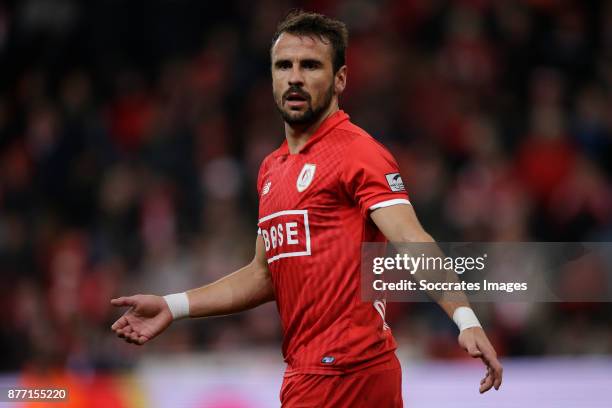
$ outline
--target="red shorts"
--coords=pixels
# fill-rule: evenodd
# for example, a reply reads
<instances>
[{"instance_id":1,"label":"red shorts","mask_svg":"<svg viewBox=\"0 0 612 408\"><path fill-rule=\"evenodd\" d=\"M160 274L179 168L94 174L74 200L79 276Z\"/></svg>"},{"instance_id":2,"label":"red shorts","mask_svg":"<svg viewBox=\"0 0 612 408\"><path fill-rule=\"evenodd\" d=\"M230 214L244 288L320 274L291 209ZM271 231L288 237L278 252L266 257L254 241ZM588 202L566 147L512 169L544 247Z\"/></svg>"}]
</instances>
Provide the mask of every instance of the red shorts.
<instances>
[{"instance_id":1,"label":"red shorts","mask_svg":"<svg viewBox=\"0 0 612 408\"><path fill-rule=\"evenodd\" d=\"M372 407L377 408L399 408L403 407L401 391L401 368L397 359L394 355L392 360L388 363L347 374L337 375L299 374L284 378L280 396L282 408L341 408L346 407L355 408L359 407L366 408Z\"/></svg>"}]
</instances>

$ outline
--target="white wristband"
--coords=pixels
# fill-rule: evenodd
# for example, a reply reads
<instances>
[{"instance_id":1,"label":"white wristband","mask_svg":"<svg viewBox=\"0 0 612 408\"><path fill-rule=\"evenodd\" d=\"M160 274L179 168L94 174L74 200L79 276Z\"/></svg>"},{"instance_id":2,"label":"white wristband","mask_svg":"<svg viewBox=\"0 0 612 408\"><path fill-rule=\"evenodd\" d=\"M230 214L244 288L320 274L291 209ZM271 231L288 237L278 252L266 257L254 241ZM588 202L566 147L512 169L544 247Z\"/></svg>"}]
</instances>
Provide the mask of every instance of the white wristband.
<instances>
[{"instance_id":1,"label":"white wristband","mask_svg":"<svg viewBox=\"0 0 612 408\"><path fill-rule=\"evenodd\" d=\"M181 293L170 294L163 297L167 304L170 310L174 320L176 320L184 318L189 317L189 300L185 291Z\"/></svg>"},{"instance_id":2,"label":"white wristband","mask_svg":"<svg viewBox=\"0 0 612 408\"><path fill-rule=\"evenodd\" d=\"M468 307L463 306L455 309L453 315L453 319L460 331L470 328L475 327L482 327L472 309Z\"/></svg>"}]
</instances>

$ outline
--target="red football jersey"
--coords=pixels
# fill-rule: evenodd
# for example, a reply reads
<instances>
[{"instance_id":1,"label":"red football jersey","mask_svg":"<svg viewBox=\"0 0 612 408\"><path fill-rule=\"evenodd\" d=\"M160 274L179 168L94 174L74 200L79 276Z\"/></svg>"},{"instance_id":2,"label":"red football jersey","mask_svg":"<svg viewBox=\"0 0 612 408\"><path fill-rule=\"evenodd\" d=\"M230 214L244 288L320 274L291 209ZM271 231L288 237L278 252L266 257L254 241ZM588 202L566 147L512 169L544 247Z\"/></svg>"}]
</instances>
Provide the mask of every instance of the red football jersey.
<instances>
[{"instance_id":1,"label":"red football jersey","mask_svg":"<svg viewBox=\"0 0 612 408\"><path fill-rule=\"evenodd\" d=\"M386 241L369 216L371 209L398 204L410 204L396 162L388 151L367 133L350 122L347 114L339 110L326 119L297 154L290 154L286 142L263 161L258 175L259 211L259 233L263 238L283 329L283 355L288 365L285 375L300 374L340 374L373 365L391 358L396 345L390 330L384 321L384 303L373 304L360 299L361 242Z\"/></svg>"}]
</instances>

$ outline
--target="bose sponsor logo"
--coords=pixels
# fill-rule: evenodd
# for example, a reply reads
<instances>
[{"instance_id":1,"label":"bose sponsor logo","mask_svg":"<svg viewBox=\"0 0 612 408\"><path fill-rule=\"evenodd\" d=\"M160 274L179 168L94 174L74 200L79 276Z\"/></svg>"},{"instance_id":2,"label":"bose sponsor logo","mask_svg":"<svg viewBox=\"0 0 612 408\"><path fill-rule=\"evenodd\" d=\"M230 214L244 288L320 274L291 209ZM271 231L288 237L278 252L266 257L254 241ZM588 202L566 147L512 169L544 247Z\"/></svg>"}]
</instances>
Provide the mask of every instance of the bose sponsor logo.
<instances>
[{"instance_id":1,"label":"bose sponsor logo","mask_svg":"<svg viewBox=\"0 0 612 408\"><path fill-rule=\"evenodd\" d=\"M274 249L283 245L285 241L285 232L286 234L286 241L287 245L295 245L299 243L298 239L296 239L297 233L297 222L288 222L286 223L280 223L276 225L272 225L269 230L263 229L262 231L262 235L264 239L266 251L269 251L271 247Z\"/></svg>"},{"instance_id":2,"label":"bose sponsor logo","mask_svg":"<svg viewBox=\"0 0 612 408\"><path fill-rule=\"evenodd\" d=\"M287 257L304 256L309 256L311 253L311 248L310 235L307 210L286 210L271 214L260 219L259 222L260 233L264 241L265 248L269 264L279 259Z\"/></svg>"}]
</instances>

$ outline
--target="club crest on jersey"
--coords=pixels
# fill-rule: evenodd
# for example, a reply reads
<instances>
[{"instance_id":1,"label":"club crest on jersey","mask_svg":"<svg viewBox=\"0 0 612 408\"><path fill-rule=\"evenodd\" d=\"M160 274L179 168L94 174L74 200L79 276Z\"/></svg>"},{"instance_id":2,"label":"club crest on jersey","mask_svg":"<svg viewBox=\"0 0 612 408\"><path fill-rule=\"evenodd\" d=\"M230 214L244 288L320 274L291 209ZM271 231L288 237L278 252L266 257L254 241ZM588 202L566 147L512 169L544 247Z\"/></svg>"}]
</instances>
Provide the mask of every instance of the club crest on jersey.
<instances>
[{"instance_id":1,"label":"club crest on jersey","mask_svg":"<svg viewBox=\"0 0 612 408\"><path fill-rule=\"evenodd\" d=\"M298 192L302 192L307 189L313 180L316 168L316 165L306 163L302 169L297 179L296 185Z\"/></svg>"},{"instance_id":2,"label":"club crest on jersey","mask_svg":"<svg viewBox=\"0 0 612 408\"><path fill-rule=\"evenodd\" d=\"M385 175L391 191L396 192L405 191L405 188L400 173L391 173Z\"/></svg>"}]
</instances>

